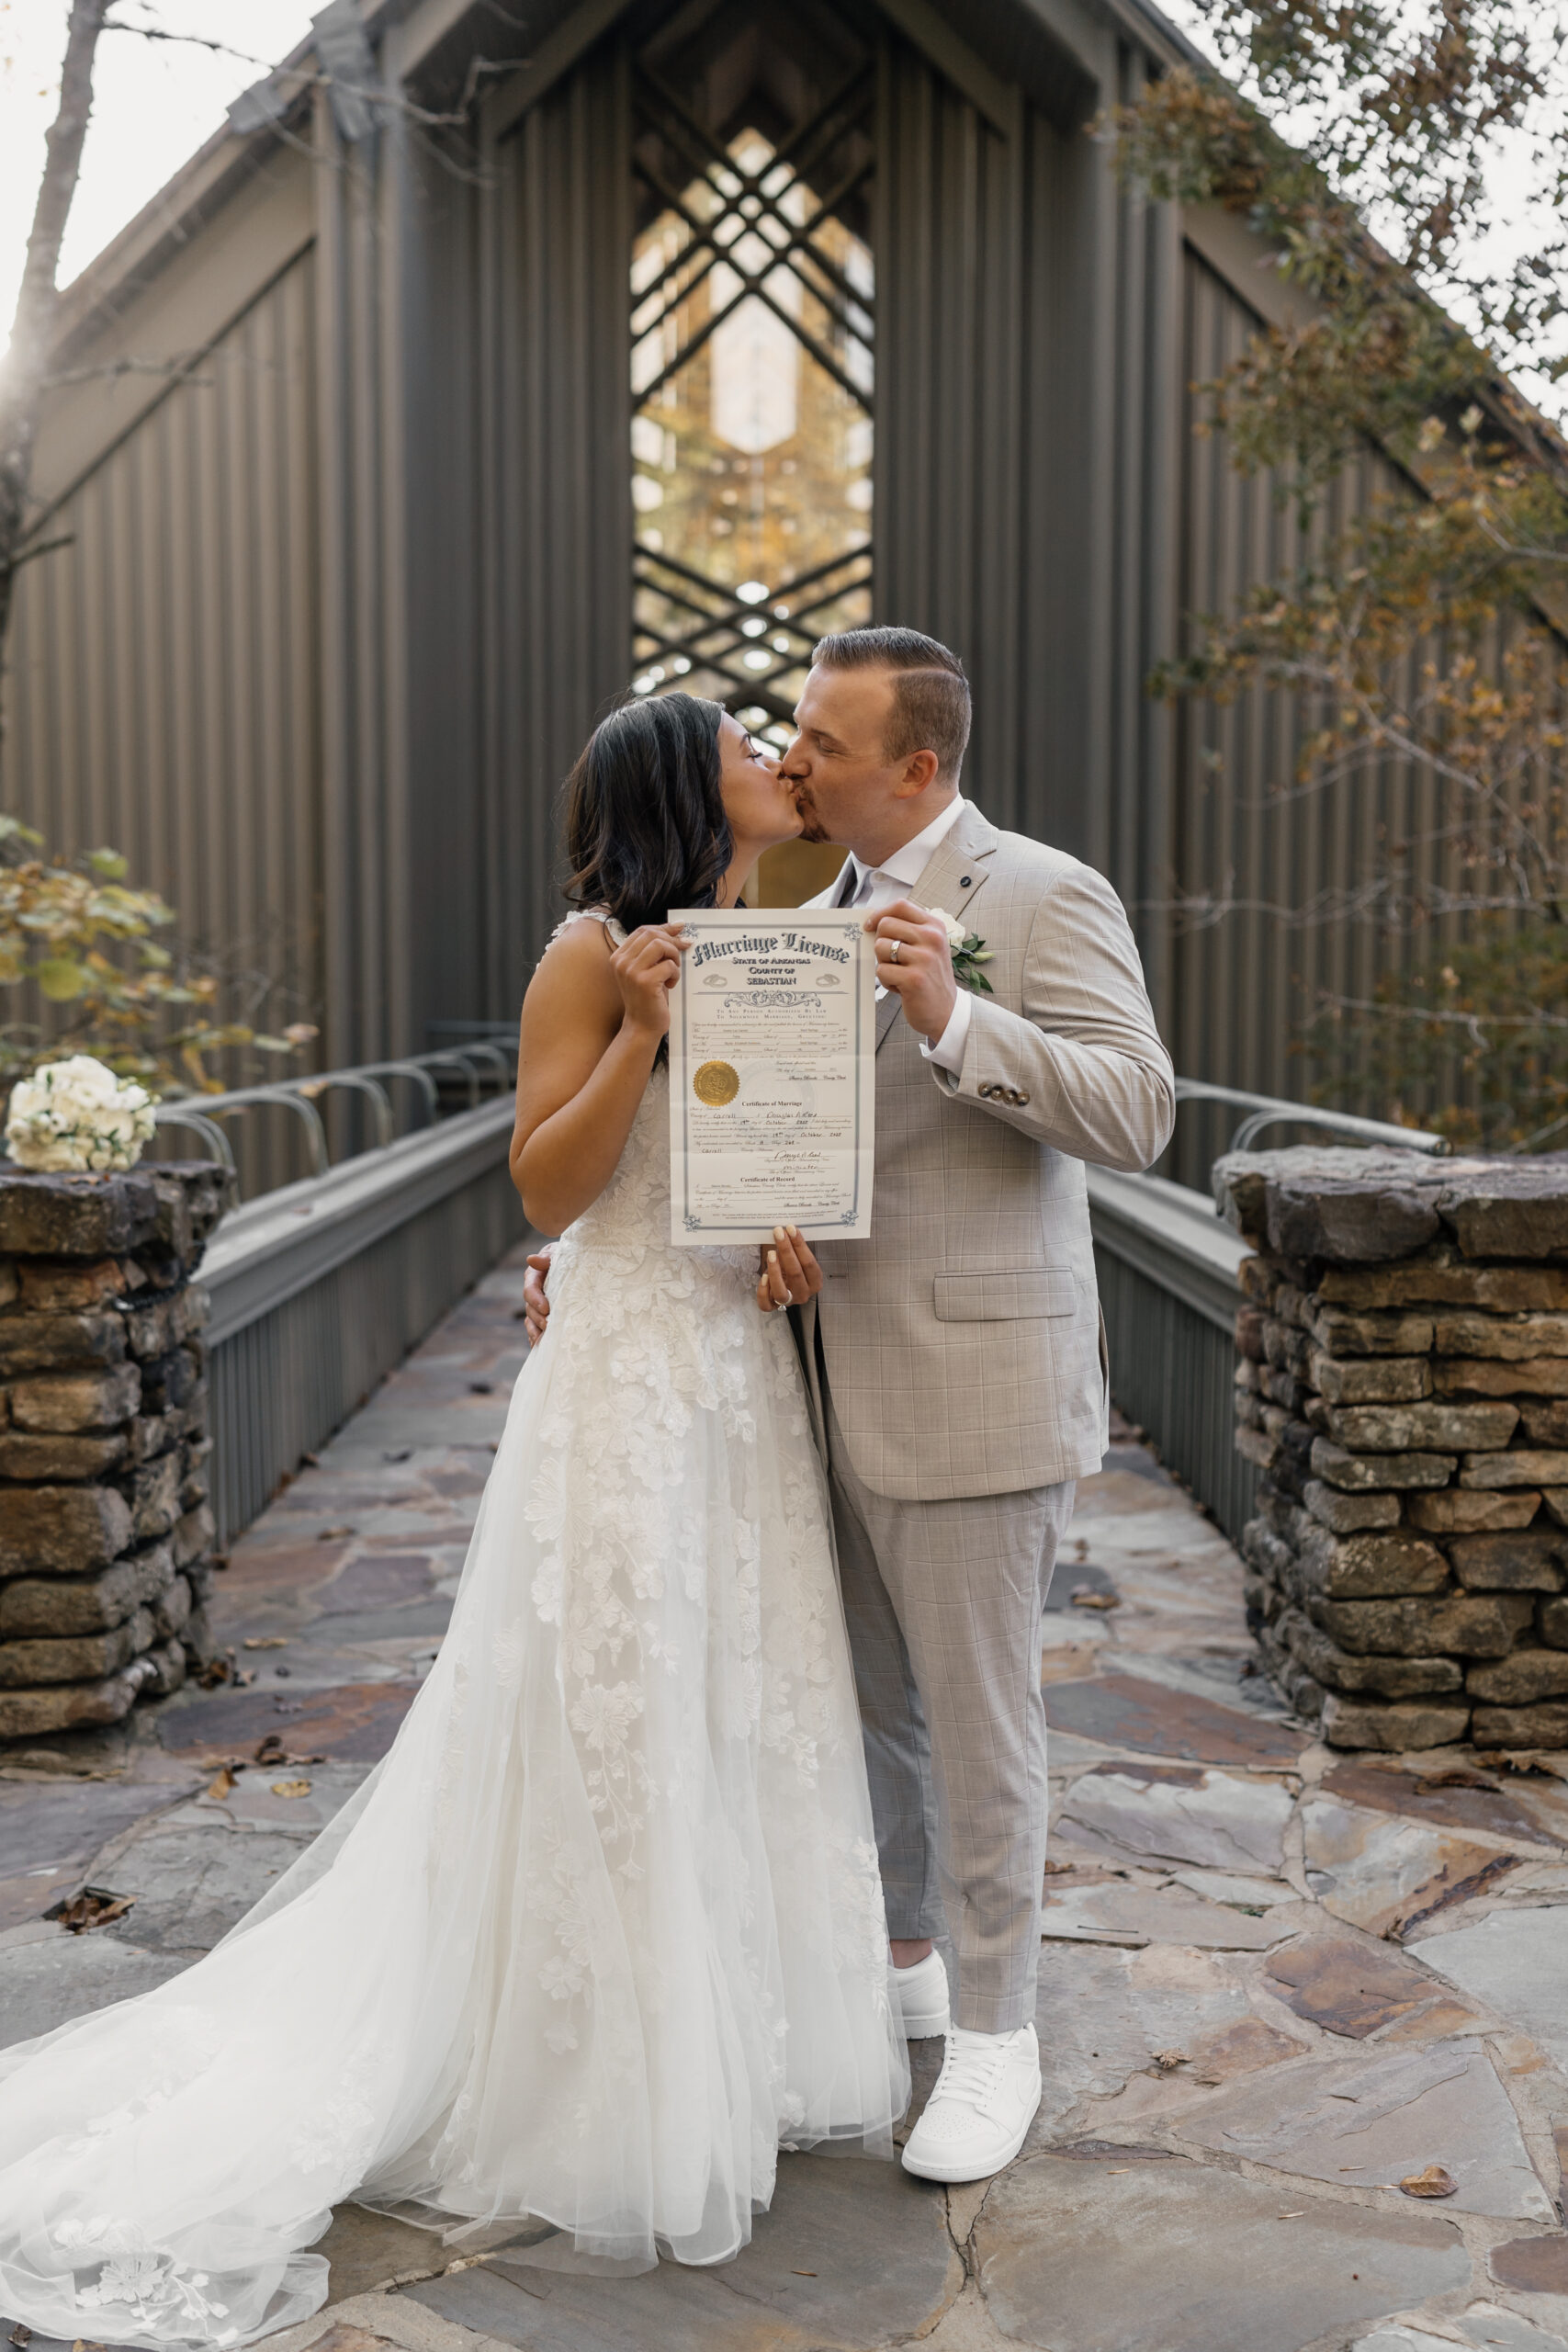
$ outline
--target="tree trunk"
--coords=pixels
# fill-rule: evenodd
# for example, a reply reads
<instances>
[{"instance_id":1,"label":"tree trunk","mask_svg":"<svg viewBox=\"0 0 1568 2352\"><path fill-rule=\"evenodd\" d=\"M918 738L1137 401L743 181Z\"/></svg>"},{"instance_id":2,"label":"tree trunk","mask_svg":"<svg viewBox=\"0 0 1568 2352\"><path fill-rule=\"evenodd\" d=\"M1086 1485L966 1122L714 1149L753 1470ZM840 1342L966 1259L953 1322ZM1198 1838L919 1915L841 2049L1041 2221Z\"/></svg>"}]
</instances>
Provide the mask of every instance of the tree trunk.
<instances>
[{"instance_id":1,"label":"tree trunk","mask_svg":"<svg viewBox=\"0 0 1568 2352\"><path fill-rule=\"evenodd\" d=\"M0 673L13 605L17 573L25 553L33 454L43 379L49 360L58 301L56 284L60 252L76 187L91 107L96 51L109 0L72 0L58 112L47 135L45 165L39 189L7 356L0 368Z\"/></svg>"}]
</instances>

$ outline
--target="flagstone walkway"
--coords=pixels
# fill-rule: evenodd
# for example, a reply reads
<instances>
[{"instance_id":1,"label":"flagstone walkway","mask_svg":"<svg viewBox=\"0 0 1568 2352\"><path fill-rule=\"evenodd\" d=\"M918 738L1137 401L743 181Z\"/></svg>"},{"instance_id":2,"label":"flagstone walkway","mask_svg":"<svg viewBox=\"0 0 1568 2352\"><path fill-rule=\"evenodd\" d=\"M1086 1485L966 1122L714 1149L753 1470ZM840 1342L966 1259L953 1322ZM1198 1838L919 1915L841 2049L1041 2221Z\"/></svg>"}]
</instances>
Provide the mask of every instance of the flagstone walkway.
<instances>
[{"instance_id":1,"label":"flagstone walkway","mask_svg":"<svg viewBox=\"0 0 1568 2352\"><path fill-rule=\"evenodd\" d=\"M1045 1650L1055 1812L1038 2006L1046 2098L1022 2155L997 2180L943 2193L883 2164L791 2155L750 2247L730 2266L604 2281L517 2266L504 2249L449 2262L435 2237L345 2207L322 2246L333 2264L329 2308L276 2344L285 2352L846 2352L920 2341L937 2352L1023 2345L1052 2352L1430 2352L1453 2346L1568 2352L1568 2256L1560 2164L1568 2154L1568 1758L1335 1756L1283 1711L1253 1669L1235 1553L1145 1450L1123 1441L1081 1496L1053 1593ZM0 1763L0 2039L11 2042L171 1976L201 1954L259 1894L385 1751L438 1643L523 1346L520 1256L483 1282L236 1544L214 1611L244 1685L181 1691L118 1733L80 1740L53 1778ZM86 1883L133 1901L113 1923L73 1937L41 1915ZM1397 2184L1437 2166L1441 2198L1411 2197ZM917 2044L919 2104L938 2052Z\"/></svg>"}]
</instances>

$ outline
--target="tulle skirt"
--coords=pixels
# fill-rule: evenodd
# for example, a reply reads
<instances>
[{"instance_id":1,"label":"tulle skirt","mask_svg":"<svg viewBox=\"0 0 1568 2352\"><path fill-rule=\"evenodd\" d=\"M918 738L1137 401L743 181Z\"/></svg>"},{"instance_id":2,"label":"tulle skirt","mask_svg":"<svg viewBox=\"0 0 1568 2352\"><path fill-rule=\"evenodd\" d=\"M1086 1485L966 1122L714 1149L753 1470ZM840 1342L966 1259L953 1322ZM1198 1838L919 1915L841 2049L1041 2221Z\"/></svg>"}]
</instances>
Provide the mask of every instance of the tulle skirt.
<instances>
[{"instance_id":1,"label":"tulle skirt","mask_svg":"<svg viewBox=\"0 0 1568 2352\"><path fill-rule=\"evenodd\" d=\"M306 2317L326 2300L326 2261L307 2250L345 2199L440 2230L446 2243L485 2245L516 2223L524 2259L625 2270L732 2256L772 2195L778 2147L846 2139L886 2155L908 2092L906 2053L890 2003L885 1917L845 1635L799 1375L784 1320L757 1315L744 1254L567 1238L552 1269L550 1329L517 1384L445 1644L389 1753L306 1854L214 1951L165 1986L0 2054L0 2310L55 2336L162 2346L239 2344Z\"/></svg>"}]
</instances>

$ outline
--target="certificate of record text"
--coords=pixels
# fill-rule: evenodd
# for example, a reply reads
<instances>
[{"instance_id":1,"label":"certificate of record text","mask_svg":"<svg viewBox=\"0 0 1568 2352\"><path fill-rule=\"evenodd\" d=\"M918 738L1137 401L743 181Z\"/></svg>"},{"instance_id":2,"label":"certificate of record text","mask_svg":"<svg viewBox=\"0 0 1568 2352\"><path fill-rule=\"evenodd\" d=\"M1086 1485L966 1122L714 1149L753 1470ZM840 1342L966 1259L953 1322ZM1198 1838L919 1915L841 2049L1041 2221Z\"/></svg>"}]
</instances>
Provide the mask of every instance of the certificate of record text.
<instances>
[{"instance_id":1,"label":"certificate of record text","mask_svg":"<svg viewBox=\"0 0 1568 2352\"><path fill-rule=\"evenodd\" d=\"M870 1231L874 1154L874 1035L873 949L859 911L740 909L671 910L691 941L671 998L670 1044L672 1240L678 1245L723 1246L771 1240L777 1225L793 1223L808 1239L864 1238Z\"/></svg>"}]
</instances>

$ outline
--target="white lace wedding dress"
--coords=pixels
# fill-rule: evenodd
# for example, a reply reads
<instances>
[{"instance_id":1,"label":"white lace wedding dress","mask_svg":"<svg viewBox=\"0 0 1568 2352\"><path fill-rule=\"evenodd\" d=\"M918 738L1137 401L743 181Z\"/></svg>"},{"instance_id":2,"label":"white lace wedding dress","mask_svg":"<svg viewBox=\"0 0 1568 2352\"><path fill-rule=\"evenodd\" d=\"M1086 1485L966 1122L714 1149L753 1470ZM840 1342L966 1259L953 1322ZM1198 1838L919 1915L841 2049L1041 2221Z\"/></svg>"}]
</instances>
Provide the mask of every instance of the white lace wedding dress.
<instances>
[{"instance_id":1,"label":"white lace wedding dress","mask_svg":"<svg viewBox=\"0 0 1568 2352\"><path fill-rule=\"evenodd\" d=\"M908 2090L905 2050L890 2012L885 1924L857 1713L802 1387L784 1319L757 1312L752 1253L669 1245L667 1080L655 1071L613 1182L556 1250L548 1331L518 1381L444 1646L390 1752L304 1857L209 1956L152 1993L0 2054L0 2312L60 2338L164 2346L238 2344L305 2317L326 2300L327 2262L306 2250L345 2199L440 2229L448 2243L494 2244L499 2224L535 2217L527 2259L569 2267L724 2261L772 2196L778 2146L852 2138L886 2155Z\"/></svg>"}]
</instances>

